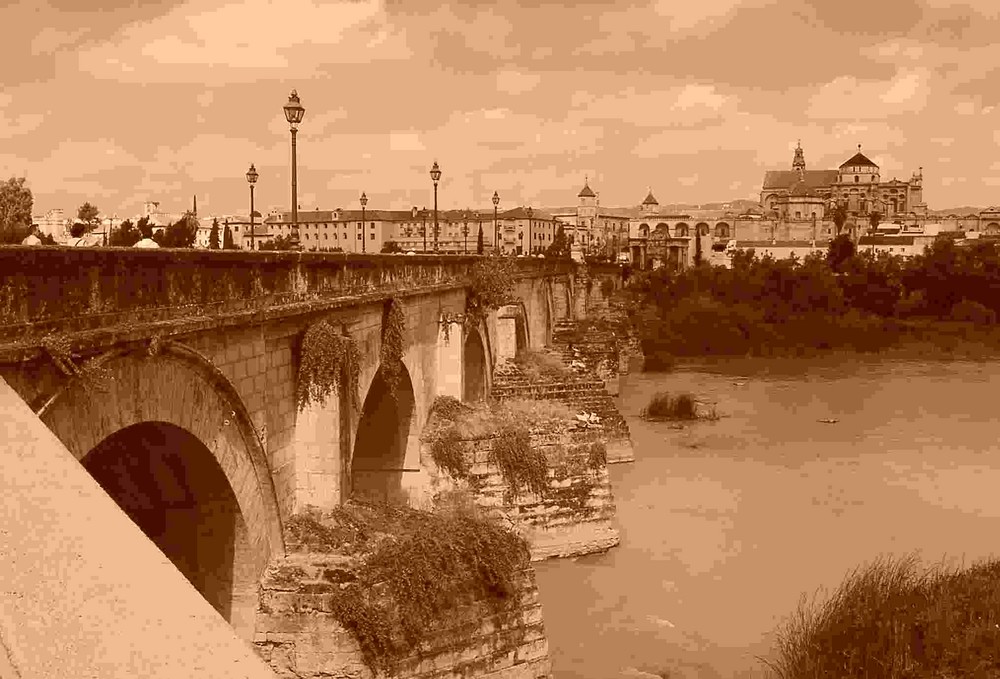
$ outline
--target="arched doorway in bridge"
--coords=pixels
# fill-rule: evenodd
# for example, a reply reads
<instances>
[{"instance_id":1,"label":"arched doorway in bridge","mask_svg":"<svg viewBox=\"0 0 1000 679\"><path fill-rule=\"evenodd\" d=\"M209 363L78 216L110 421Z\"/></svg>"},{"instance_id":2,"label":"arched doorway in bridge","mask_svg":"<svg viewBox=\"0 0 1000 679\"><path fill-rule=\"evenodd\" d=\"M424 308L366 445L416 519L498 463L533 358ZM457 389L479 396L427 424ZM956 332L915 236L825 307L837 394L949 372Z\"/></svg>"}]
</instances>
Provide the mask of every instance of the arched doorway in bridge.
<instances>
[{"instance_id":1,"label":"arched doorway in bridge","mask_svg":"<svg viewBox=\"0 0 1000 679\"><path fill-rule=\"evenodd\" d=\"M81 459L83 466L129 517L218 612L230 623L252 621L257 605L257 577L253 554L237 498L218 462L205 445L193 434L175 425L164 422L144 422L123 428L103 440Z\"/></svg>"},{"instance_id":2,"label":"arched doorway in bridge","mask_svg":"<svg viewBox=\"0 0 1000 679\"><path fill-rule=\"evenodd\" d=\"M479 331L474 328L468 334L463 347L463 401L470 402L483 400L486 396L487 389L486 370L487 365L483 343Z\"/></svg>"},{"instance_id":3,"label":"arched doorway in bridge","mask_svg":"<svg viewBox=\"0 0 1000 679\"><path fill-rule=\"evenodd\" d=\"M358 499L372 501L404 501L401 484L414 408L414 394L408 371L400 361L392 368L393 375L387 375L385 367L380 366L368 390L357 431L351 465L351 495ZM390 376L396 379L396 385L390 384Z\"/></svg>"}]
</instances>

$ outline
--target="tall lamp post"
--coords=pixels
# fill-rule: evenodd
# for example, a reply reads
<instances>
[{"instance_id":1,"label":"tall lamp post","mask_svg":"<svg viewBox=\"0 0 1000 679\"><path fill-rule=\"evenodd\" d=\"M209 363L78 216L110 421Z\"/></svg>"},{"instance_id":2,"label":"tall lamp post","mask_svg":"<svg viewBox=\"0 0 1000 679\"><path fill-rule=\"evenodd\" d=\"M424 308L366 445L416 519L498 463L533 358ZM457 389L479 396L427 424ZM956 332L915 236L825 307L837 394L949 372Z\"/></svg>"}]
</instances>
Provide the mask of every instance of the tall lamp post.
<instances>
[{"instance_id":1,"label":"tall lamp post","mask_svg":"<svg viewBox=\"0 0 1000 679\"><path fill-rule=\"evenodd\" d=\"M363 192L360 198L360 202L362 207L362 220L361 224L362 248L363 253L366 252L366 238L365 234L366 214L366 206L368 202L367 195Z\"/></svg>"},{"instance_id":2,"label":"tall lamp post","mask_svg":"<svg viewBox=\"0 0 1000 679\"><path fill-rule=\"evenodd\" d=\"M438 182L441 176L441 171L439 168L437 161L434 161L430 174L434 184L434 245L435 253L438 249L438 217L437 194Z\"/></svg>"},{"instance_id":3,"label":"tall lamp post","mask_svg":"<svg viewBox=\"0 0 1000 679\"><path fill-rule=\"evenodd\" d=\"M498 204L500 200L498 193L495 190L492 200L494 207L494 242L495 250L498 255L500 251L499 234L497 212Z\"/></svg>"},{"instance_id":4,"label":"tall lamp post","mask_svg":"<svg viewBox=\"0 0 1000 679\"><path fill-rule=\"evenodd\" d=\"M292 201L292 212L293 232L297 243L299 239L297 216L297 178L296 145L297 126L301 121L304 115L304 109L300 103L296 90L292 90L287 103L283 108L286 119L290 125L291 139L291 179Z\"/></svg>"},{"instance_id":5,"label":"tall lamp post","mask_svg":"<svg viewBox=\"0 0 1000 679\"><path fill-rule=\"evenodd\" d=\"M250 192L250 249L255 250L254 231L254 186L258 178L258 174L253 163L246 174L246 178L249 184Z\"/></svg>"}]
</instances>

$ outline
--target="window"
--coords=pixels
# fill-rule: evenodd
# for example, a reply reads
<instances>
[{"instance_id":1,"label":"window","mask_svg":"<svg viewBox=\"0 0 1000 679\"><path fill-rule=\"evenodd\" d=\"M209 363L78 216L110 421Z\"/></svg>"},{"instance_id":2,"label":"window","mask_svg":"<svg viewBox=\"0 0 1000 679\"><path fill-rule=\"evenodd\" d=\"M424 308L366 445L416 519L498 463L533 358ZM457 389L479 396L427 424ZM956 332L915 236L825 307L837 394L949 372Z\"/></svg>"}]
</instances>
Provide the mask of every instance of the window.
<instances>
[{"instance_id":1,"label":"window","mask_svg":"<svg viewBox=\"0 0 1000 679\"><path fill-rule=\"evenodd\" d=\"M324 234L324 240L328 240L329 237L328 234Z\"/></svg>"},{"instance_id":2,"label":"window","mask_svg":"<svg viewBox=\"0 0 1000 679\"><path fill-rule=\"evenodd\" d=\"M856 174L854 177L855 184L859 182L859 178Z\"/></svg>"},{"instance_id":3,"label":"window","mask_svg":"<svg viewBox=\"0 0 1000 679\"><path fill-rule=\"evenodd\" d=\"M361 240L362 238L362 234L358 233L360 234L357 234L357 240Z\"/></svg>"}]
</instances>

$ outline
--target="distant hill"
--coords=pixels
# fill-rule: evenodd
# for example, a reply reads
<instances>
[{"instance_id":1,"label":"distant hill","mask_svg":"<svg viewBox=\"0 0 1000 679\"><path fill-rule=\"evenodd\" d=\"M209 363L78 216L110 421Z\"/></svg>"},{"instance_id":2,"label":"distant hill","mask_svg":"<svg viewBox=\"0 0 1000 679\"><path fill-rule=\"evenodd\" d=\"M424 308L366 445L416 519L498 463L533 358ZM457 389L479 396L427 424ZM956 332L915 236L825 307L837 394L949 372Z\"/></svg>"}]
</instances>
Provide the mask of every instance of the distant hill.
<instances>
[{"instance_id":1,"label":"distant hill","mask_svg":"<svg viewBox=\"0 0 1000 679\"><path fill-rule=\"evenodd\" d=\"M977 207L964 206L960 207L936 210L928 210L928 215L944 217L952 214L959 215L977 214L985 208Z\"/></svg>"}]
</instances>

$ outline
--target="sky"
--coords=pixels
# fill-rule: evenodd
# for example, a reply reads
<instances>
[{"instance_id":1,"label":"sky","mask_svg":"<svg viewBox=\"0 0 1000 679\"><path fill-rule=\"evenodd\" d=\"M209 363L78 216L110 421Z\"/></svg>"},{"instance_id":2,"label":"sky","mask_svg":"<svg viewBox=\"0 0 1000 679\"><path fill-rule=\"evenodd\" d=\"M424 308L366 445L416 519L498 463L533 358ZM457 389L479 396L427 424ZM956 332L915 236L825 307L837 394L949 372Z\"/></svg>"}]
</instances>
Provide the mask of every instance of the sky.
<instances>
[{"instance_id":1,"label":"sky","mask_svg":"<svg viewBox=\"0 0 1000 679\"><path fill-rule=\"evenodd\" d=\"M796 140L801 140L809 169L836 168L861 146L887 179L907 179L922 165L925 200L932 209L1000 204L1000 40L1000 4L994 0L894 0L889 4L860 0L661 0L654 2L582 0L567 5L536 1L402 0L324 2L304 0L141 0L9 0L0 11L0 25L7 27L0 51L0 177L25 176L35 198L35 215L59 207L72 214L87 200L107 215L134 216L152 199L168 212L185 210L197 194L199 214L247 213L250 193L244 176L252 161L258 171L256 208L290 208L290 134L281 109L294 87L306 111L298 135L298 201L302 209L357 208L363 190L372 210L433 206L432 162L440 163L439 209L492 208L490 198L497 190L501 208L575 205L586 176L606 207L638 206L650 187L661 204L757 199L765 169L790 169Z\"/></svg>"}]
</instances>

